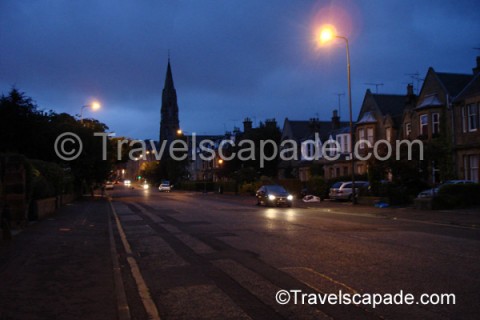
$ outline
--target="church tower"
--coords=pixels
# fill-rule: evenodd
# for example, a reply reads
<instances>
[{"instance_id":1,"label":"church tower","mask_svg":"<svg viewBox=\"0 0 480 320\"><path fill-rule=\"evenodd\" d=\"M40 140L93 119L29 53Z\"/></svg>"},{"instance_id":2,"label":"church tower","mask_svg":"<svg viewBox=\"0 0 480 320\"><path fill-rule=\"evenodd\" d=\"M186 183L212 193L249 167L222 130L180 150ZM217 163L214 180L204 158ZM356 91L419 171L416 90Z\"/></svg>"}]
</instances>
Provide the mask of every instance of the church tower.
<instances>
[{"instance_id":1,"label":"church tower","mask_svg":"<svg viewBox=\"0 0 480 320\"><path fill-rule=\"evenodd\" d=\"M170 62L170 59L168 59L167 69L164 87L162 95L161 117L160 128L159 141L161 145L164 140L167 140L167 145L176 139L177 133L180 127L179 128L178 108L176 91L174 86Z\"/></svg>"}]
</instances>

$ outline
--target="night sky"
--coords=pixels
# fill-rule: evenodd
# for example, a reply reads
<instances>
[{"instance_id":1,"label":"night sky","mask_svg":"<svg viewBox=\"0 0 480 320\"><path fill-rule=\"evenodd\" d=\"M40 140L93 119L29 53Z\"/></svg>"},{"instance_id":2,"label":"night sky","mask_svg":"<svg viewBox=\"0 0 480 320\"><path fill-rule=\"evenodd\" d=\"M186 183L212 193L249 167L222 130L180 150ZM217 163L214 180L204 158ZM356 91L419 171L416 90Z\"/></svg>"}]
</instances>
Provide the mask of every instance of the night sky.
<instances>
[{"instance_id":1,"label":"night sky","mask_svg":"<svg viewBox=\"0 0 480 320\"><path fill-rule=\"evenodd\" d=\"M327 47L318 47L314 40L315 27L325 23L335 24L339 34L349 38L351 59L353 108L355 119L367 88L375 92L375 86L365 83L384 83L378 89L380 93L404 94L408 82L418 83L409 75L418 72L422 78L430 66L441 72L470 73L480 49L480 2L471 0L397 0L318 1L202 0L181 1L125 0L78 1L64 0L0 0L0 92L6 94L14 86L33 98L41 109L78 114L82 105L96 98L102 103L102 110L95 113L85 111L84 117L94 117L107 124L118 136L158 139L161 99L169 51L180 112L180 125L186 132L221 134L235 126L241 127L244 117L250 117L257 123L268 118L276 118L281 128L284 119L305 120L315 116L327 121L338 104L337 93L347 93L345 44L339 40ZM348 101L345 95L341 100L341 114L343 121L348 119Z\"/></svg>"}]
</instances>

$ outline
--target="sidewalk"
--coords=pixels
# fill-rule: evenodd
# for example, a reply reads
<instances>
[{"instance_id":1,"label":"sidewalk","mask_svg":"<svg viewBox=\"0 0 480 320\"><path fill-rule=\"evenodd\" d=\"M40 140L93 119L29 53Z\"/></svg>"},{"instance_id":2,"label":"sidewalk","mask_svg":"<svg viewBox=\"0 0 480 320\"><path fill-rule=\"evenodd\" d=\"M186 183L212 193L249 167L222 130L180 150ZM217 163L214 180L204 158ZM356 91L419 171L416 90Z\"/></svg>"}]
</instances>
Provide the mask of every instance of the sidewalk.
<instances>
[{"instance_id":1,"label":"sidewalk","mask_svg":"<svg viewBox=\"0 0 480 320\"><path fill-rule=\"evenodd\" d=\"M446 210L419 210L412 207L399 207L377 208L372 206L362 205L353 205L349 202L342 202L326 200L319 202L312 202L306 203L297 198L294 203L294 208L298 208L315 210L321 212L341 213L367 215L382 217L389 219L400 219L411 220L450 225L480 229L480 208L476 207L464 209ZM254 206L256 202L255 197L246 195L223 194L213 193L204 194L200 193L195 193L199 196L206 196L222 201L235 202L244 205L250 205Z\"/></svg>"},{"instance_id":2,"label":"sidewalk","mask_svg":"<svg viewBox=\"0 0 480 320\"><path fill-rule=\"evenodd\" d=\"M92 200L87 199L75 202L59 210L53 217L33 224L14 236L10 242L0 242L0 319L117 319L115 294L109 237L109 212L108 201L101 199Z\"/></svg>"}]
</instances>

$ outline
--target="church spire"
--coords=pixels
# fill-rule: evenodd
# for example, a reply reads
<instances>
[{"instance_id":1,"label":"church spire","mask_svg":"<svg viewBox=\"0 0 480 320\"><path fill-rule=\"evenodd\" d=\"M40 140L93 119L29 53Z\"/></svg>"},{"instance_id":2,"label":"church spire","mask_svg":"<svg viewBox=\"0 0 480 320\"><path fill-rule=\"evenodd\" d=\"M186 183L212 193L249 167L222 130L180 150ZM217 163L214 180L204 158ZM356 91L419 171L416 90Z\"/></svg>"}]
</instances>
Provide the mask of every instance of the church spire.
<instances>
[{"instance_id":1,"label":"church spire","mask_svg":"<svg viewBox=\"0 0 480 320\"><path fill-rule=\"evenodd\" d=\"M166 75L164 88L164 92L166 89L171 90L175 90L174 86L173 79L170 62L170 58L169 56L168 61L167 70Z\"/></svg>"},{"instance_id":2,"label":"church spire","mask_svg":"<svg viewBox=\"0 0 480 320\"><path fill-rule=\"evenodd\" d=\"M170 61L170 57L168 57L168 61L164 87L162 94L161 118L160 127L160 131L159 138L161 144L165 139L169 145L169 143L176 139L177 131L179 129L178 108L176 91L174 85Z\"/></svg>"}]
</instances>

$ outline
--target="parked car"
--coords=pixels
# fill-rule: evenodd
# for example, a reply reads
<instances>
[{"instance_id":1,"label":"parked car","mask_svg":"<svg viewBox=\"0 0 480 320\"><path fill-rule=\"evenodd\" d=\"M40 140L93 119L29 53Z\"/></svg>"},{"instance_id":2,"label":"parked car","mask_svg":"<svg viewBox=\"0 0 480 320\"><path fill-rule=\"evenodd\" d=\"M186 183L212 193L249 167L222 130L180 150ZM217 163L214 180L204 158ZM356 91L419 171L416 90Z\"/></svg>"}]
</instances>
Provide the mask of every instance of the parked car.
<instances>
[{"instance_id":1,"label":"parked car","mask_svg":"<svg viewBox=\"0 0 480 320\"><path fill-rule=\"evenodd\" d=\"M259 188L256 193L257 205L263 204L269 206L274 205L276 206L281 205L285 205L291 207L293 203L293 197L283 186L277 185L264 185Z\"/></svg>"},{"instance_id":2,"label":"parked car","mask_svg":"<svg viewBox=\"0 0 480 320\"><path fill-rule=\"evenodd\" d=\"M114 183L110 181L106 181L105 184L105 190L113 190L114 188Z\"/></svg>"},{"instance_id":3,"label":"parked car","mask_svg":"<svg viewBox=\"0 0 480 320\"><path fill-rule=\"evenodd\" d=\"M353 185L352 181L340 181L332 185L329 192L329 198L335 200L352 200L352 185ZM362 188L367 188L369 184L367 181L355 181L355 194L357 198L359 193Z\"/></svg>"},{"instance_id":4,"label":"parked car","mask_svg":"<svg viewBox=\"0 0 480 320\"><path fill-rule=\"evenodd\" d=\"M170 192L172 187L169 182L162 182L159 186L158 190L161 192Z\"/></svg>"},{"instance_id":5,"label":"parked car","mask_svg":"<svg viewBox=\"0 0 480 320\"><path fill-rule=\"evenodd\" d=\"M421 192L417 195L417 198L430 198L437 194L442 187L446 185L457 184L472 184L475 182L468 180L449 180L447 181L435 188L428 189Z\"/></svg>"}]
</instances>

